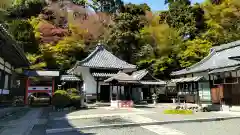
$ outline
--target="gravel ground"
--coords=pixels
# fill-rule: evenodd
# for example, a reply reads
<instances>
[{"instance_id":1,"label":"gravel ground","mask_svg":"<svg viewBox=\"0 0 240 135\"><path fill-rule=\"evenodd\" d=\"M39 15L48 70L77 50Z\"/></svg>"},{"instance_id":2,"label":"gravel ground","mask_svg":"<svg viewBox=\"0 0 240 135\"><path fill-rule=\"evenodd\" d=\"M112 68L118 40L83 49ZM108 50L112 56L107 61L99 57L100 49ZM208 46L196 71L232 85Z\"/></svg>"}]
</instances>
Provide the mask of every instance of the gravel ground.
<instances>
[{"instance_id":1,"label":"gravel ground","mask_svg":"<svg viewBox=\"0 0 240 135\"><path fill-rule=\"evenodd\" d=\"M113 128L109 129L111 128L97 129L93 129L83 130L79 132L75 131L76 132L66 132L60 133L48 134L51 135L159 135L157 134L140 127L126 127L124 128Z\"/></svg>"},{"instance_id":2,"label":"gravel ground","mask_svg":"<svg viewBox=\"0 0 240 135\"><path fill-rule=\"evenodd\" d=\"M176 129L183 132L187 135L229 135L240 135L240 119L236 119L232 120L216 121L211 122L193 123L187 123L175 124L171 124L163 125L170 128Z\"/></svg>"},{"instance_id":3,"label":"gravel ground","mask_svg":"<svg viewBox=\"0 0 240 135\"><path fill-rule=\"evenodd\" d=\"M66 120L57 120L59 121L53 120L49 120L47 124L48 129L56 128L60 128L75 127L92 126L96 125L100 125L115 124L129 123L131 121L128 121L116 116L111 116L113 117L102 117L96 118L82 119Z\"/></svg>"}]
</instances>

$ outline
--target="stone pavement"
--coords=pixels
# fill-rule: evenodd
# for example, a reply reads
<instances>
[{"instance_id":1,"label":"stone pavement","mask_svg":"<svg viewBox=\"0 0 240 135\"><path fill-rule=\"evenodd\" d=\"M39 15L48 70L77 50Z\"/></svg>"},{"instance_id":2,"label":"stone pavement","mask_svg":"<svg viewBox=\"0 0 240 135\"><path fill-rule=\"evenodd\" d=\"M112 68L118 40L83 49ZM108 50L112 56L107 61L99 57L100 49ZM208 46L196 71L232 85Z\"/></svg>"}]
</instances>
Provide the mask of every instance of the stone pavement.
<instances>
[{"instance_id":1,"label":"stone pavement","mask_svg":"<svg viewBox=\"0 0 240 135\"><path fill-rule=\"evenodd\" d=\"M32 108L26 115L21 118L17 120L11 121L12 124L9 125L3 128L1 133L0 134L1 135L28 135L32 129L34 125L38 123L38 119L41 114L42 110L42 108Z\"/></svg>"},{"instance_id":2,"label":"stone pavement","mask_svg":"<svg viewBox=\"0 0 240 135\"><path fill-rule=\"evenodd\" d=\"M6 108L0 108L0 118L4 116L8 113L11 113L15 111L20 109L22 107L8 107Z\"/></svg>"},{"instance_id":3,"label":"stone pavement","mask_svg":"<svg viewBox=\"0 0 240 135\"><path fill-rule=\"evenodd\" d=\"M145 126L140 126L143 128L158 134L161 135L183 135L185 134L177 130L173 129L158 125L147 125ZM140 123L146 122L144 123L151 122L156 122L158 121L149 118L138 115L134 115L130 116L121 116L124 118L133 121L131 122Z\"/></svg>"},{"instance_id":4,"label":"stone pavement","mask_svg":"<svg viewBox=\"0 0 240 135\"><path fill-rule=\"evenodd\" d=\"M178 123L180 124L186 122L198 122L222 120L222 119L240 117L235 115L223 114L215 112L198 112L192 115L175 115L163 114L163 110L170 107L162 106L153 107L149 106L138 106L138 108L120 109L111 109L104 107L97 108L88 110L82 110L73 112L68 114L62 115L56 115L62 117L55 117L51 116L51 119L47 130L45 131L48 133L57 133L70 132L78 130L90 130L94 129L117 128L140 127L158 134L167 135L171 134L172 135L185 135L181 131L170 128L165 126L167 124ZM99 123L99 119L104 119L108 117L114 117L124 119L120 122L114 123ZM54 112L57 114L62 112Z\"/></svg>"}]
</instances>

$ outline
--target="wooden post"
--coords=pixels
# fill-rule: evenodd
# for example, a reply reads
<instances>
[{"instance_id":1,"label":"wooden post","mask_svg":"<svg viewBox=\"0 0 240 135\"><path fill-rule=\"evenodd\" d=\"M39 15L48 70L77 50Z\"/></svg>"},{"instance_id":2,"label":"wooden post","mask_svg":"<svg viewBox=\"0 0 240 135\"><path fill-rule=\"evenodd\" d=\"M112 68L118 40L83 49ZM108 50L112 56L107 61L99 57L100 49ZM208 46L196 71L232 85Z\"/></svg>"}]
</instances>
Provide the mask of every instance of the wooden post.
<instances>
[{"instance_id":1,"label":"wooden post","mask_svg":"<svg viewBox=\"0 0 240 135\"><path fill-rule=\"evenodd\" d=\"M119 100L119 86L117 84L117 93L116 100Z\"/></svg>"},{"instance_id":2,"label":"wooden post","mask_svg":"<svg viewBox=\"0 0 240 135\"><path fill-rule=\"evenodd\" d=\"M97 101L99 101L99 87L98 89L99 81L97 76L97 82L96 91L97 97Z\"/></svg>"},{"instance_id":3,"label":"wooden post","mask_svg":"<svg viewBox=\"0 0 240 135\"><path fill-rule=\"evenodd\" d=\"M112 100L112 96L113 86L114 85L110 84L110 103Z\"/></svg>"},{"instance_id":4,"label":"wooden post","mask_svg":"<svg viewBox=\"0 0 240 135\"><path fill-rule=\"evenodd\" d=\"M28 103L28 92L29 82L29 78L28 76L26 82L25 95L25 105L29 104Z\"/></svg>"}]
</instances>

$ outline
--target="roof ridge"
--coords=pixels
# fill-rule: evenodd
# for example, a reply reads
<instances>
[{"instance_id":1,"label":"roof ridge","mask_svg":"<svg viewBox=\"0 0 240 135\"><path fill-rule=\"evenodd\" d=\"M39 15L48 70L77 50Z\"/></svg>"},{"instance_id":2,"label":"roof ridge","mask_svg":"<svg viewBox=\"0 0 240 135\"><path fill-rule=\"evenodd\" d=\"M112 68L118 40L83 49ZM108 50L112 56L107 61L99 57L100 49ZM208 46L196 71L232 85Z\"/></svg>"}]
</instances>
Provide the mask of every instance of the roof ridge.
<instances>
[{"instance_id":1,"label":"roof ridge","mask_svg":"<svg viewBox=\"0 0 240 135\"><path fill-rule=\"evenodd\" d=\"M237 46L240 46L240 40L238 40L233 42L232 42L220 45L220 46L213 47L210 49L213 49L211 53L210 51L210 54L197 63L187 68L186 69L188 70L193 68L199 65L200 65L209 59L217 52L218 52L228 49L233 48Z\"/></svg>"},{"instance_id":2,"label":"roof ridge","mask_svg":"<svg viewBox=\"0 0 240 135\"><path fill-rule=\"evenodd\" d=\"M106 50L101 44L101 48L100 45L97 45L94 51L90 53L87 57L80 61L78 61L78 65L91 59L97 52L105 49Z\"/></svg>"}]
</instances>

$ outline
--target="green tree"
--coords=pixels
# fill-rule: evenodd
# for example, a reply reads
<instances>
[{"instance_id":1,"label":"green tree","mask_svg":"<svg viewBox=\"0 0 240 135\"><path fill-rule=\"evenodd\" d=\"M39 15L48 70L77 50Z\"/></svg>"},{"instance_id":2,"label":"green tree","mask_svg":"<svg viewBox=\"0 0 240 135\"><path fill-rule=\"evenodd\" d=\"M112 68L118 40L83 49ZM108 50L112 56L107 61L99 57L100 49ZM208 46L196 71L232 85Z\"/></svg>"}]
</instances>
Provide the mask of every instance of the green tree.
<instances>
[{"instance_id":1,"label":"green tree","mask_svg":"<svg viewBox=\"0 0 240 135\"><path fill-rule=\"evenodd\" d=\"M105 41L110 47L114 53L123 59L129 62L135 62L136 60L136 55L140 49L141 48L140 39L141 39L139 31L144 27L144 17L142 16L145 12L144 11L139 5L129 4L127 5L126 5L124 10L119 14L114 17L114 20L113 18L114 23L111 27L109 36L108 37L107 36Z\"/></svg>"},{"instance_id":2,"label":"green tree","mask_svg":"<svg viewBox=\"0 0 240 135\"><path fill-rule=\"evenodd\" d=\"M154 75L163 79L170 78L169 74L174 70L175 70L180 67L180 65L178 61L178 53L180 53L180 47L183 43L182 39L179 34L176 30L168 26L168 24L159 24L159 18L161 18L157 15L153 15L153 16L152 20L151 18L149 24L144 27L141 32L143 42L144 40L146 44L150 44L147 47L142 47L142 50L139 52L147 52L147 57L143 58L137 63L140 68L148 68ZM152 53L151 51L145 51L145 48L149 48L147 50L152 47Z\"/></svg>"},{"instance_id":3,"label":"green tree","mask_svg":"<svg viewBox=\"0 0 240 135\"><path fill-rule=\"evenodd\" d=\"M90 4L90 8L91 7L97 12L102 12L115 13L120 10L122 9L120 8L122 8L124 4L122 0L92 0L92 4Z\"/></svg>"},{"instance_id":4,"label":"green tree","mask_svg":"<svg viewBox=\"0 0 240 135\"><path fill-rule=\"evenodd\" d=\"M212 48L212 43L206 40L199 39L195 39L191 41L188 41L184 44L181 47L182 50L181 53L178 54L180 65L181 63L181 67L188 67L198 62L208 55L210 51L211 46Z\"/></svg>"},{"instance_id":5,"label":"green tree","mask_svg":"<svg viewBox=\"0 0 240 135\"><path fill-rule=\"evenodd\" d=\"M162 20L168 24L171 27L178 29L180 33L183 37L189 37L190 39L194 39L204 28L205 27L204 20L204 12L201 8L199 4L192 6L189 0L166 0L166 2L169 6L169 10L161 13L160 15Z\"/></svg>"},{"instance_id":6,"label":"green tree","mask_svg":"<svg viewBox=\"0 0 240 135\"><path fill-rule=\"evenodd\" d=\"M38 51L38 42L35 37L34 30L32 26L28 21L22 20L14 20L10 23L9 24L9 31L13 36L19 45L23 45L22 46L25 52L33 53Z\"/></svg>"},{"instance_id":7,"label":"green tree","mask_svg":"<svg viewBox=\"0 0 240 135\"><path fill-rule=\"evenodd\" d=\"M15 0L12 7L8 9L9 15L8 15L9 17L14 19L15 18L30 18L32 16L38 16L42 10L46 5L45 0Z\"/></svg>"},{"instance_id":8,"label":"green tree","mask_svg":"<svg viewBox=\"0 0 240 135\"><path fill-rule=\"evenodd\" d=\"M205 11L205 15L207 27L207 31L201 34L203 39L207 39L213 43L213 45L218 45L238 40L240 39L238 32L240 29L240 14L239 7L240 9L240 4L238 0L222 0L220 4L212 4L211 2L207 1L203 4L203 8Z\"/></svg>"}]
</instances>

